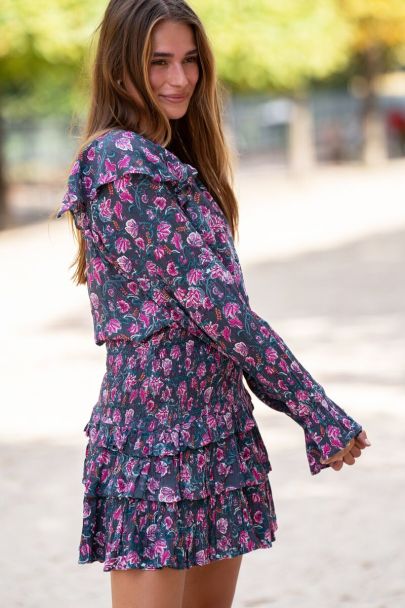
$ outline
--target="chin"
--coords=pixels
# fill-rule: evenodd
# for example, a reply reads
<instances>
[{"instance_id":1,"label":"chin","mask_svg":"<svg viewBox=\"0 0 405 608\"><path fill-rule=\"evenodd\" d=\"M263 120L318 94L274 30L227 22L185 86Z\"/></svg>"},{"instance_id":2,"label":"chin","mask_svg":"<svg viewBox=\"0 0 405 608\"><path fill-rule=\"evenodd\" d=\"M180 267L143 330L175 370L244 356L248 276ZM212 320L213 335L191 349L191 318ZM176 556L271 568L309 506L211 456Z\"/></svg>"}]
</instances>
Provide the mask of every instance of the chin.
<instances>
[{"instance_id":1,"label":"chin","mask_svg":"<svg viewBox=\"0 0 405 608\"><path fill-rule=\"evenodd\" d=\"M178 107L179 108L163 106L161 103L160 106L163 111L169 119L174 120L179 119L186 115L189 105L188 103L186 106Z\"/></svg>"},{"instance_id":2,"label":"chin","mask_svg":"<svg viewBox=\"0 0 405 608\"><path fill-rule=\"evenodd\" d=\"M182 113L184 114L179 114L171 116L168 116L169 119L173 121L178 120L184 117L186 113Z\"/></svg>"},{"instance_id":3,"label":"chin","mask_svg":"<svg viewBox=\"0 0 405 608\"><path fill-rule=\"evenodd\" d=\"M172 120L174 120L182 118L187 112L187 107L186 109L175 111L167 112L166 110L167 117Z\"/></svg>"}]
</instances>

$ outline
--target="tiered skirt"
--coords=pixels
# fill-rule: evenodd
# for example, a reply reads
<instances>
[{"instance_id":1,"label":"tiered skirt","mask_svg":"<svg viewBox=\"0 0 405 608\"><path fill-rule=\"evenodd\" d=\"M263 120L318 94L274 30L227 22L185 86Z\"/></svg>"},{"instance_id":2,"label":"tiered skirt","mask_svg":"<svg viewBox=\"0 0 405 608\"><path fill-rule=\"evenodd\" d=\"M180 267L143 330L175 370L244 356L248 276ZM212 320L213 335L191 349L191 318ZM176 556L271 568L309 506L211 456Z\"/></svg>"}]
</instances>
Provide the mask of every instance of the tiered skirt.
<instances>
[{"instance_id":1,"label":"tiered skirt","mask_svg":"<svg viewBox=\"0 0 405 608\"><path fill-rule=\"evenodd\" d=\"M98 400L84 429L88 439L83 468L83 523L79 547L79 564L102 561L104 571L132 569L188 568L239 555L261 548L271 547L274 541L277 522L268 474L271 470L271 464L254 416L251 398L243 385L241 371L209 345L182 330L176 333L163 331L149 342L134 344L125 340L107 342L107 364Z\"/></svg>"}]
</instances>

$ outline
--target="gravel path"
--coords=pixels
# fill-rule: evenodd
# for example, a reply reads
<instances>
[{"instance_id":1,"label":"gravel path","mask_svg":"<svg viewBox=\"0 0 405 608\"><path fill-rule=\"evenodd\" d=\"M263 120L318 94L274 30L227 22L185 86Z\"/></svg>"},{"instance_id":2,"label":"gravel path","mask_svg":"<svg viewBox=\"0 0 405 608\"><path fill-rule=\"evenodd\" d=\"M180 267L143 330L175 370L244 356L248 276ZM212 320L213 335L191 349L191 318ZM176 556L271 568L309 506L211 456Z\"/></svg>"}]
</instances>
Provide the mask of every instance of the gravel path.
<instances>
[{"instance_id":1,"label":"gravel path","mask_svg":"<svg viewBox=\"0 0 405 608\"><path fill-rule=\"evenodd\" d=\"M317 175L299 181L268 171L263 165L241 167L236 179L241 206L240 255L252 306L282 335L294 353L339 404L364 425L372 445L352 467L346 466L339 472L326 470L312 477L307 464L302 430L294 422L255 399L255 412L274 469L269 473L280 526L272 548L244 555L233 608L338 608L403 608L405 604L405 509L404 443L405 439L405 288L403 268L405 257L405 165L402 161L371 172L359 169L320 170ZM2 422L0 432L2 542L0 604L9 608L68 608L75 606L110 608L109 578L99 564L79 566L76 562L81 522L82 493L81 478L85 441L82 429L97 398L100 380L104 371L104 350L94 344L86 286L77 288L68 280L75 247L65 220L10 229L0 234L1 280L3 286L0 367L2 371Z\"/></svg>"}]
</instances>

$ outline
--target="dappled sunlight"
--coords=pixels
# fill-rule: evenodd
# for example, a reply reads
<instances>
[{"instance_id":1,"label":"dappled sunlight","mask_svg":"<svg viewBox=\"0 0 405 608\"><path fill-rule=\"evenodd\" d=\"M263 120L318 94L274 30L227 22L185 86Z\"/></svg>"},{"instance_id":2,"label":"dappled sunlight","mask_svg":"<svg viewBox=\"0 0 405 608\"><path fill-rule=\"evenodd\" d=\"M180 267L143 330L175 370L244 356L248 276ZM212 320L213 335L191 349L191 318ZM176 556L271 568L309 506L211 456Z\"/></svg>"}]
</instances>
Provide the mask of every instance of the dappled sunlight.
<instances>
[{"instance_id":1,"label":"dappled sunlight","mask_svg":"<svg viewBox=\"0 0 405 608\"><path fill-rule=\"evenodd\" d=\"M263 259L289 256L309 251L322 251L349 243L364 236L393 231L405 226L405 162L401 160L372 170L359 167L322 168L301 178L295 178L287 173L270 171L262 161L254 170L241 168L238 174L237 189L241 209L240 240L237 247L241 260L245 265L254 262L259 262Z\"/></svg>"}]
</instances>

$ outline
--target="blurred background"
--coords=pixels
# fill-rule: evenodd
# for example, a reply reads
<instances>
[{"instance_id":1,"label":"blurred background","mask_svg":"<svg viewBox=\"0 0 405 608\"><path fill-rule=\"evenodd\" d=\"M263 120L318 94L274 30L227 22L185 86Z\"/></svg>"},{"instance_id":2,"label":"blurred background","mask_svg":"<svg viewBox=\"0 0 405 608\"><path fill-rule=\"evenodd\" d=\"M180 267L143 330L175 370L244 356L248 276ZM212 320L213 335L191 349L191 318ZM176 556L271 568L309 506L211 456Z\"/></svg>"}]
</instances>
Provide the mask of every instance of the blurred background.
<instances>
[{"instance_id":1,"label":"blurred background","mask_svg":"<svg viewBox=\"0 0 405 608\"><path fill-rule=\"evenodd\" d=\"M363 425L372 444L352 466L310 477L301 427L254 398L256 416L272 461L271 483L280 527L273 548L245 554L234 603L234 607L293 607L402 608L405 604L405 475L404 470L405 406L405 6L404 0L197 0L189 2L204 22L215 53L223 93L225 129L235 157L235 187L240 205L239 253L252 306L281 334L294 353L337 403ZM61 205L67 175L88 104L89 67L94 49L93 35L107 2L3 0L0 12L0 220L1 340L0 359L2 419L0 429L2 542L0 599L8 608L84 605L105 608L110 605L109 578L100 564L77 566L82 502L81 478L85 439L82 429L97 398L104 367L105 349L95 346L86 286L75 287L71 278L76 245L66 219L55 221L49 216Z\"/></svg>"}]
</instances>

